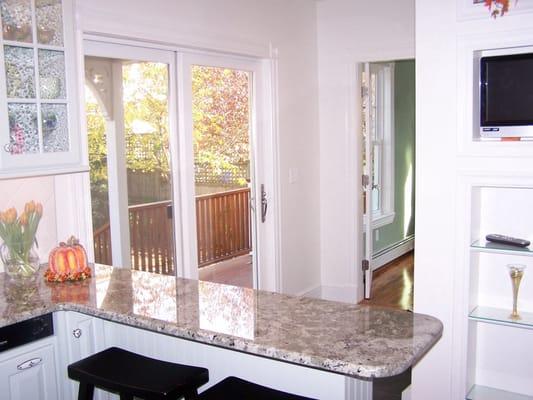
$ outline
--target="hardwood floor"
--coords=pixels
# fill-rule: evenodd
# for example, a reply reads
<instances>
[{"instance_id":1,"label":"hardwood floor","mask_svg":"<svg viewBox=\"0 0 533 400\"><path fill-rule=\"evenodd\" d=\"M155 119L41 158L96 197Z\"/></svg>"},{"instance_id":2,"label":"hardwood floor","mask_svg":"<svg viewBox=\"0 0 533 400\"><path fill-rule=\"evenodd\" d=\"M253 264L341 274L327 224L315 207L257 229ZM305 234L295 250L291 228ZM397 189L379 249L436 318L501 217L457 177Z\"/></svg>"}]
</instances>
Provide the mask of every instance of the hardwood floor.
<instances>
[{"instance_id":1,"label":"hardwood floor","mask_svg":"<svg viewBox=\"0 0 533 400\"><path fill-rule=\"evenodd\" d=\"M374 272L372 288L372 298L369 300L363 300L361 304L375 305L395 308L413 311L413 295L414 273L414 253L411 251L386 265Z\"/></svg>"},{"instance_id":2,"label":"hardwood floor","mask_svg":"<svg viewBox=\"0 0 533 400\"><path fill-rule=\"evenodd\" d=\"M412 251L384 266L374 273L372 289L372 298L369 300L363 300L360 304L365 304L389 307L412 311L413 307L414 259L414 253ZM373 387L373 400L401 400L401 392L411 383L411 368L400 375L388 378L375 379Z\"/></svg>"}]
</instances>

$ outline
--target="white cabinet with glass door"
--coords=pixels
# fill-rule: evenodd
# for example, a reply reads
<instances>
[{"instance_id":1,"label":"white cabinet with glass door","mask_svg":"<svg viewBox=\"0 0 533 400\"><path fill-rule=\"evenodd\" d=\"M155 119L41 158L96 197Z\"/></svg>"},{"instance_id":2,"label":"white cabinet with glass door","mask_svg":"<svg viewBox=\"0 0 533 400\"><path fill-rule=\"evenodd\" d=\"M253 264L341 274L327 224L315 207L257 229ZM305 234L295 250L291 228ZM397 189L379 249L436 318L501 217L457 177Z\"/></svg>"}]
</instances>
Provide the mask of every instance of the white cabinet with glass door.
<instances>
[{"instance_id":1,"label":"white cabinet with glass door","mask_svg":"<svg viewBox=\"0 0 533 400\"><path fill-rule=\"evenodd\" d=\"M82 170L76 101L77 97L73 11L71 0L0 0L2 34L0 43L0 177L9 177L39 175Z\"/></svg>"}]
</instances>

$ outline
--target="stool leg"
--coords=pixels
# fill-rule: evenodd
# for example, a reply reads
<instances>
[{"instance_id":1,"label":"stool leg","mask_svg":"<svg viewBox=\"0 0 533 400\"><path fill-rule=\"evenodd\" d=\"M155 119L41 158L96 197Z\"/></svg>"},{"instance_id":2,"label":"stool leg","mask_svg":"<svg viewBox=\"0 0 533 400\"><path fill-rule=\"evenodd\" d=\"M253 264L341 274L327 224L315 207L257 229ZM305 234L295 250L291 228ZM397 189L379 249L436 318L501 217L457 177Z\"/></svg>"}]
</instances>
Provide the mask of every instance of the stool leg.
<instances>
[{"instance_id":1,"label":"stool leg","mask_svg":"<svg viewBox=\"0 0 533 400\"><path fill-rule=\"evenodd\" d=\"M94 385L89 384L80 382L78 396L78 400L93 400L94 389Z\"/></svg>"}]
</instances>

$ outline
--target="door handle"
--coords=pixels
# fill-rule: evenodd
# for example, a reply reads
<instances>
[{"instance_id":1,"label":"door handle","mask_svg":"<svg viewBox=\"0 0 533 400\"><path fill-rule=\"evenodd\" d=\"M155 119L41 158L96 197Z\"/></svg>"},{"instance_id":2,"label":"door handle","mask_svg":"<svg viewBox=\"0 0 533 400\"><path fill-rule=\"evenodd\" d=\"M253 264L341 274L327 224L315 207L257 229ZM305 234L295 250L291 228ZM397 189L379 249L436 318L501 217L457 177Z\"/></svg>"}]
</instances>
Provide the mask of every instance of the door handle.
<instances>
[{"instance_id":1,"label":"door handle","mask_svg":"<svg viewBox=\"0 0 533 400\"><path fill-rule=\"evenodd\" d=\"M31 368L41 363L42 362L42 358L35 358L28 360L18 365L17 368L19 370L23 370Z\"/></svg>"},{"instance_id":2,"label":"door handle","mask_svg":"<svg viewBox=\"0 0 533 400\"><path fill-rule=\"evenodd\" d=\"M267 195L265 191L264 184L261 184L261 222L265 224L268 208L268 204Z\"/></svg>"}]
</instances>

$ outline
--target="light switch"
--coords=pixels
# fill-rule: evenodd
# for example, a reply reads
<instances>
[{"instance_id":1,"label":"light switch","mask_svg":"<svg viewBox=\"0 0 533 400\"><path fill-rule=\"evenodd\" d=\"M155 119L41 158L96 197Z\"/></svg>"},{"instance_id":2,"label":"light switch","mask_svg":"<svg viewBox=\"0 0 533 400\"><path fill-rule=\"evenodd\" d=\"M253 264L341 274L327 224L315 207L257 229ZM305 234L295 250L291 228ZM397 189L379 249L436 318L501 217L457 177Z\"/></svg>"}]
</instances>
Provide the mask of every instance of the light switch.
<instances>
[{"instance_id":1,"label":"light switch","mask_svg":"<svg viewBox=\"0 0 533 400\"><path fill-rule=\"evenodd\" d=\"M298 168L289 168L289 183L292 184L296 183L298 181L299 177L299 173Z\"/></svg>"}]
</instances>

